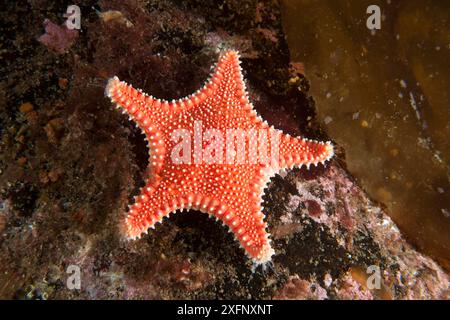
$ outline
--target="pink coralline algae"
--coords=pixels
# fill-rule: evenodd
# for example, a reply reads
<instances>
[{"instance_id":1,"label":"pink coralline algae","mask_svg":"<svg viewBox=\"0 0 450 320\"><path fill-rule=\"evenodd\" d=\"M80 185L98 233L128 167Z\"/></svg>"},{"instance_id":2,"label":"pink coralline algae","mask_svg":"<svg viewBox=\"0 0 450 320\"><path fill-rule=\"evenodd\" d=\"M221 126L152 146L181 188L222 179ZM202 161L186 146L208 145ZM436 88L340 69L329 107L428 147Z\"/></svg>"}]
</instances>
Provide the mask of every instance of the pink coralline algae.
<instances>
[{"instance_id":1,"label":"pink coralline algae","mask_svg":"<svg viewBox=\"0 0 450 320\"><path fill-rule=\"evenodd\" d=\"M60 26L47 19L45 19L43 23L45 30L45 34L41 35L38 39L38 41L57 53L62 54L72 45L78 36L78 31L74 29L73 30L66 28L68 27L64 24Z\"/></svg>"},{"instance_id":2,"label":"pink coralline algae","mask_svg":"<svg viewBox=\"0 0 450 320\"><path fill-rule=\"evenodd\" d=\"M274 297L275 300L324 300L329 298L326 290L314 281L309 281L302 279L295 275L296 276L291 276L286 284Z\"/></svg>"}]
</instances>

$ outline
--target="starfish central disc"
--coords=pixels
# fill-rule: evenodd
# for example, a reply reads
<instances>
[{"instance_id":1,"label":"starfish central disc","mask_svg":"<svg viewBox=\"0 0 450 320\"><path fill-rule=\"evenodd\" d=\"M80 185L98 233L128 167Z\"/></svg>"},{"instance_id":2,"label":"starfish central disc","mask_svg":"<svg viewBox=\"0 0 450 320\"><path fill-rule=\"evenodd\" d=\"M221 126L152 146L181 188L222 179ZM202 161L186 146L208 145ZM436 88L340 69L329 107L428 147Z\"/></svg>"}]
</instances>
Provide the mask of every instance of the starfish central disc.
<instances>
[{"instance_id":1,"label":"starfish central disc","mask_svg":"<svg viewBox=\"0 0 450 320\"><path fill-rule=\"evenodd\" d=\"M109 80L105 94L135 121L145 134L149 145L149 165L146 184L131 206L123 223L123 230L128 238L135 239L173 212L185 209L195 209L215 217L228 226L248 255L255 263L260 264L270 261L274 251L271 246L261 205L263 191L271 176L283 169L297 166L323 163L334 155L331 143L291 137L270 126L260 118L248 99L237 52L231 50L222 54L211 77L203 87L192 95L182 99L169 101L161 100L145 94L115 77Z\"/></svg>"}]
</instances>

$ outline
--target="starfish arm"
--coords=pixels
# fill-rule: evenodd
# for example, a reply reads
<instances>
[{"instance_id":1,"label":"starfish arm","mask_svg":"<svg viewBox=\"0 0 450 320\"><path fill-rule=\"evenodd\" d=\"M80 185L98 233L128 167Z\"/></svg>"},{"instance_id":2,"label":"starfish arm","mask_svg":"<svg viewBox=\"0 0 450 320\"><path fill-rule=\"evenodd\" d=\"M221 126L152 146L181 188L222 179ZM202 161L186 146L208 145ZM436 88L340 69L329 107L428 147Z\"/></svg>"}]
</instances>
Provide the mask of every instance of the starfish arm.
<instances>
[{"instance_id":1,"label":"starfish arm","mask_svg":"<svg viewBox=\"0 0 450 320\"><path fill-rule=\"evenodd\" d=\"M231 50L224 53L220 58L215 68L215 70L211 78L204 87L212 89L207 92L209 96L214 96L218 94L223 97L224 100L222 104L228 107L234 107L232 101L237 101L241 105L238 107L245 106L250 107L245 85L240 64L239 52Z\"/></svg>"},{"instance_id":2,"label":"starfish arm","mask_svg":"<svg viewBox=\"0 0 450 320\"><path fill-rule=\"evenodd\" d=\"M139 196L135 197L135 202L129 206L127 215L124 221L122 230L125 236L129 239L133 239L140 238L143 233L147 233L148 229L153 229L157 223L161 223L164 217L168 217L170 213L174 212L178 209L182 208L182 203L179 202L178 199L160 185L156 186L153 184L147 184L141 191Z\"/></svg>"},{"instance_id":3,"label":"starfish arm","mask_svg":"<svg viewBox=\"0 0 450 320\"><path fill-rule=\"evenodd\" d=\"M110 98L112 102L116 104L116 107L122 110L122 112L128 114L131 119L138 125L147 136L154 135L161 135L162 132L157 133L159 128L167 125L167 122L170 122L174 115L180 111L186 110L195 104L193 103L199 99L194 100L186 98L169 101L153 97L146 94L123 81L120 81L117 77L109 78L105 91L105 95Z\"/></svg>"},{"instance_id":4,"label":"starfish arm","mask_svg":"<svg viewBox=\"0 0 450 320\"><path fill-rule=\"evenodd\" d=\"M245 90L245 85L242 74L242 70L240 66L240 60L238 52L233 50L229 50L221 55L210 77L204 86L190 97L198 100L204 100L218 95L227 96L231 101L231 98L238 98L239 101L243 103L248 103ZM231 97L231 95L235 95L235 97Z\"/></svg>"},{"instance_id":5,"label":"starfish arm","mask_svg":"<svg viewBox=\"0 0 450 320\"><path fill-rule=\"evenodd\" d=\"M238 129L234 126L239 122L239 128L251 128L261 124L264 127L268 127L267 122L263 121L250 102L248 96L242 72L240 57L238 52L230 49L221 55L209 79L204 86L189 98L193 102L192 107L196 107L199 111L198 114L210 114L212 122L211 125L220 129L225 129L229 128Z\"/></svg>"},{"instance_id":6,"label":"starfish arm","mask_svg":"<svg viewBox=\"0 0 450 320\"><path fill-rule=\"evenodd\" d=\"M122 112L126 113L130 116L130 120L133 119L143 130L149 126L152 119L150 112L150 108L154 108L157 107L156 100L142 92L143 91L134 88L123 81L120 81L117 77L109 78L109 80L105 90L105 95L110 98L113 103L115 103L117 108L121 108Z\"/></svg>"},{"instance_id":7,"label":"starfish arm","mask_svg":"<svg viewBox=\"0 0 450 320\"><path fill-rule=\"evenodd\" d=\"M158 174L163 165L163 161L166 151L164 140L162 138L163 133L159 130L157 120L153 117L160 112L161 104L160 102L136 89L115 77L109 80L104 93L116 104L117 108L121 108L123 112L128 114L131 120L132 118L146 136L150 152L150 156L148 168L148 173L154 182L159 179ZM154 112L150 112L150 108L155 108Z\"/></svg>"},{"instance_id":8,"label":"starfish arm","mask_svg":"<svg viewBox=\"0 0 450 320\"><path fill-rule=\"evenodd\" d=\"M264 220L264 216L261 209L262 209L258 203L234 212L231 210L223 219L233 232L236 238L249 257L257 264L263 264L271 260L274 251L270 243L270 235L267 231L267 224Z\"/></svg>"},{"instance_id":9,"label":"starfish arm","mask_svg":"<svg viewBox=\"0 0 450 320\"><path fill-rule=\"evenodd\" d=\"M216 198L212 196L200 193L187 192L172 189L163 182L156 189L150 184L143 188L140 195L135 198L135 202L129 207L128 214L124 222L123 228L125 236L130 239L140 238L142 234L147 233L148 229L153 229L157 223L162 223L163 219L178 210L191 209L198 210L219 220L228 227L247 254L255 263L262 264L271 260L274 251L271 246L268 233L266 230L267 226L260 206L261 195L256 193L250 197L252 201L244 206L242 198L237 197L232 199L223 195Z\"/></svg>"},{"instance_id":10,"label":"starfish arm","mask_svg":"<svg viewBox=\"0 0 450 320\"><path fill-rule=\"evenodd\" d=\"M184 208L198 210L216 218L226 225L249 257L257 264L263 264L269 261L274 253L270 243L270 235L267 231L267 224L264 220L264 216L261 205L262 199L262 193L263 187L258 185L253 193L251 190L246 198L240 191L232 193L224 189L222 194L215 196L208 196L197 194L192 194L180 197L178 201L184 203Z\"/></svg>"},{"instance_id":11,"label":"starfish arm","mask_svg":"<svg viewBox=\"0 0 450 320\"><path fill-rule=\"evenodd\" d=\"M147 184L141 191L139 196L135 197L135 202L129 207L128 214L124 221L123 230L126 237L130 239L140 238L143 233L147 233L148 229L153 229L157 223L161 223L163 219L178 210L192 209L201 211L222 220L229 212L229 208L221 203L221 201L200 193L193 193L187 188L178 188L164 179L157 187L153 184ZM225 219L223 223L227 223L231 219Z\"/></svg>"},{"instance_id":12,"label":"starfish arm","mask_svg":"<svg viewBox=\"0 0 450 320\"><path fill-rule=\"evenodd\" d=\"M254 197L254 203L246 206L241 205L243 199L225 200L221 197L216 198L204 195L196 194L189 194L191 195L178 197L177 202L185 209L191 209L198 210L220 220L223 224L227 226L246 253L256 264L263 264L269 261L274 253L270 243L269 234L266 230L268 225L264 220L262 209L259 203L261 197Z\"/></svg>"},{"instance_id":13,"label":"starfish arm","mask_svg":"<svg viewBox=\"0 0 450 320\"><path fill-rule=\"evenodd\" d=\"M280 169L289 168L296 166L300 167L304 165L309 168L311 164L316 166L320 163L324 163L334 155L334 148L330 141L322 142L299 137L292 137L286 134L281 134L279 146Z\"/></svg>"}]
</instances>

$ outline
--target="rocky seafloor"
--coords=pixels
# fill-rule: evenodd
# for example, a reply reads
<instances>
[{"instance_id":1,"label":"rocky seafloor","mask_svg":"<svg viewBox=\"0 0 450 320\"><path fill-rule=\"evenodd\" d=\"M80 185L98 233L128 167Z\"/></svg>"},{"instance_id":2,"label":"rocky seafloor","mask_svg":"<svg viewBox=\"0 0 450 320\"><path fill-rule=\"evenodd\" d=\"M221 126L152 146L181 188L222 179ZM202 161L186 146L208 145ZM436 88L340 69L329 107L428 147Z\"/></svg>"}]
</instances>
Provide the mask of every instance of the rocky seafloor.
<instances>
[{"instance_id":1,"label":"rocky seafloor","mask_svg":"<svg viewBox=\"0 0 450 320\"><path fill-rule=\"evenodd\" d=\"M275 1L81 1L82 29L75 35L62 28L62 14L70 3L37 0L5 3L0 14L3 22L1 56L6 62L0 68L0 299L223 299L227 298L282 299L448 299L448 274L433 260L417 251L406 241L381 204L372 201L345 169L345 151L337 145L337 156L325 166L290 171L271 180L264 195L265 212L275 251L272 269L252 271L252 264L227 229L201 213L193 211L176 214L138 241L126 241L120 237L118 222L143 181L148 152L141 134L126 117L116 112L104 95L105 80L114 75L156 96L171 99L191 94L205 81L221 49L232 48L240 51L250 97L259 113L271 124L291 134L332 141L316 122L314 99L308 95L309 83L291 63L281 24L279 3ZM68 289L68 270L73 264L81 270L81 289ZM380 285L372 288L372 273L366 269L380 270Z\"/></svg>"}]
</instances>

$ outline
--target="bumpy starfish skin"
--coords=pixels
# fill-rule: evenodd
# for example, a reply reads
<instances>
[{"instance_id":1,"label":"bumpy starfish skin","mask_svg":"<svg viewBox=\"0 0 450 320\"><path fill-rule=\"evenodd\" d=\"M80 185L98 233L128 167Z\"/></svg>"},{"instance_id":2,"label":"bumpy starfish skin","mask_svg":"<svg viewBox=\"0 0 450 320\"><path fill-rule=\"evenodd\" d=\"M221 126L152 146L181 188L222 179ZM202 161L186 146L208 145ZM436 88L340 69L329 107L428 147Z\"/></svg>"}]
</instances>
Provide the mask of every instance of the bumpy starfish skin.
<instances>
[{"instance_id":1,"label":"bumpy starfish skin","mask_svg":"<svg viewBox=\"0 0 450 320\"><path fill-rule=\"evenodd\" d=\"M228 51L222 54L211 77L203 87L191 96L175 101L164 101L145 94L120 81L115 77L109 80L106 90L106 95L134 120L146 135L149 147L149 164L146 185L130 207L123 224L124 233L128 238L135 239L173 212L185 209L195 209L215 217L227 225L247 254L257 265L270 261L274 251L271 246L268 232L261 205L263 192L270 177L281 170L297 166L322 163L331 158L333 154L332 144L292 137L270 126L258 116L247 96L240 65L239 56L236 51ZM209 128L214 128L225 134L227 129L242 129L246 132L251 129L264 130L279 137L279 150L277 162L255 163L248 161L241 163L207 163L203 161L195 161L194 155L190 163L174 163L171 157L172 151L179 141L174 141L172 135L178 128L193 136L194 127L199 125L200 120L203 134ZM267 139L267 146L275 145L274 140ZM251 139L247 139L247 143L255 143ZM249 156L248 149L245 154Z\"/></svg>"}]
</instances>

